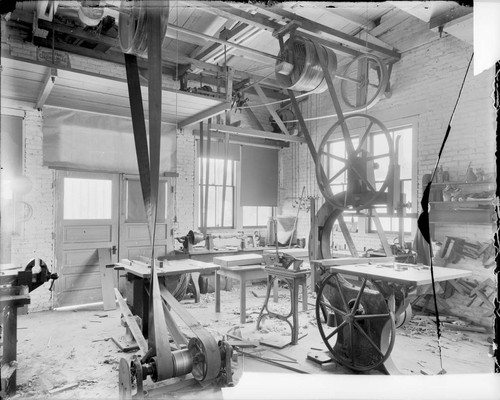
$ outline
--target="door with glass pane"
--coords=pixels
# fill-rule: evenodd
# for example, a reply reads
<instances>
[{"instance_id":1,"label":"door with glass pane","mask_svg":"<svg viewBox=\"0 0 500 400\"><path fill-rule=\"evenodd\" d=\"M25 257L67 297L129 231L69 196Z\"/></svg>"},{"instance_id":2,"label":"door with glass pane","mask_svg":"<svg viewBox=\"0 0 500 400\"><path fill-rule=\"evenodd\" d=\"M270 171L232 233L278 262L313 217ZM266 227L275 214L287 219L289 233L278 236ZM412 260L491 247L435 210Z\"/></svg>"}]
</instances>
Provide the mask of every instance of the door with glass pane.
<instances>
[{"instance_id":1,"label":"door with glass pane","mask_svg":"<svg viewBox=\"0 0 500 400\"><path fill-rule=\"evenodd\" d=\"M118 175L62 171L58 171L56 185L56 249L57 271L60 277L55 285L57 307L92 303L102 301L101 280L97 248L110 248L113 262L117 261L116 248L118 241L118 220L119 210L118 187L119 182Z\"/></svg>"},{"instance_id":2,"label":"door with glass pane","mask_svg":"<svg viewBox=\"0 0 500 400\"><path fill-rule=\"evenodd\" d=\"M121 200L119 254L119 259L136 259L140 256L151 257L151 248L146 214L142 194L140 181L138 176L123 176L121 184ZM160 179L158 191L158 204L156 229L155 238L155 258L165 255L169 249L169 244L172 243L170 230L172 226L166 221L172 221L172 201L169 201L171 194L170 186L168 178Z\"/></svg>"}]
</instances>

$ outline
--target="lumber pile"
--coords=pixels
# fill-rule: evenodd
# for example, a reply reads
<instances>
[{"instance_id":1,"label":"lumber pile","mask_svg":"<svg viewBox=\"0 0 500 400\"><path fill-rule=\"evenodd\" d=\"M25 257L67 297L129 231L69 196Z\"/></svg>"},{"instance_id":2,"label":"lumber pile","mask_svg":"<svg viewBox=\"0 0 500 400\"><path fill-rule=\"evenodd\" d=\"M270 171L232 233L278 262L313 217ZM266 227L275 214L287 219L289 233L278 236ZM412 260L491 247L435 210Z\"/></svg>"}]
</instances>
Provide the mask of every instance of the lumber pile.
<instances>
[{"instance_id":1,"label":"lumber pile","mask_svg":"<svg viewBox=\"0 0 500 400\"><path fill-rule=\"evenodd\" d=\"M456 264L464 257L476 260L481 259L482 263L485 268L489 268L495 265L495 249L492 242L487 242L471 241L467 239L451 236L447 236L445 243L442 247L438 257L442 259L447 263L451 263Z\"/></svg>"}]
</instances>

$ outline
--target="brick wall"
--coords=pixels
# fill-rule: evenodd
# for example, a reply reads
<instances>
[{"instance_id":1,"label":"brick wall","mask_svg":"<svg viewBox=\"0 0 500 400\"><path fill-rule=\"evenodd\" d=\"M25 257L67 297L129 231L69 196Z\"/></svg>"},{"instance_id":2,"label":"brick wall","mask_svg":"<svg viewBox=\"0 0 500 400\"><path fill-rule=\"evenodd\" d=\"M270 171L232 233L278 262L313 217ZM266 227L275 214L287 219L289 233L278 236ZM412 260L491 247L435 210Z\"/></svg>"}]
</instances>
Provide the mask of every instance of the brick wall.
<instances>
[{"instance_id":1,"label":"brick wall","mask_svg":"<svg viewBox=\"0 0 500 400\"><path fill-rule=\"evenodd\" d=\"M417 170L418 198L411 200L417 203L420 211L420 200L423 192L422 177L432 171L473 50L472 46L451 36L432 34L421 21L414 21L413 25L404 24L404 31L397 29L390 31L380 39L411 50L403 52L401 60L394 65L391 78L392 95L388 98L382 98L368 113L388 125L393 121L411 120L416 122L417 144L417 159L414 165ZM453 120L450 135L441 162L444 169L449 171L451 181L463 180L469 162L474 169L481 168L487 173L496 175L495 156L495 112L492 101L494 72L492 68L475 77L471 67ZM307 196L319 196L316 179L307 147L304 143L281 151L280 213L293 215L297 212L296 203L304 186ZM492 239L494 226L470 224L463 225L451 224L438 224L436 228L436 238L443 240L448 236L456 236L476 241L487 241ZM329 93L310 96L301 106L304 118L333 114L333 108ZM452 298L452 314L465 316L476 322L487 325L490 311L476 302L468 310L461 301ZM491 269L486 269L477 260L463 259L458 263L449 266L471 270L473 274L471 278L480 281L493 276ZM306 122L318 149L319 141L336 120L331 118ZM380 248L380 243L376 234L370 234L362 230L351 234L359 251L365 248ZM301 211L299 215L298 237L308 237L310 214ZM334 232L332 239L340 249L346 244L340 232ZM410 46L416 35L423 31L431 43L420 42ZM407 235L405 240L412 241L414 235ZM390 234L388 238L390 244L395 236ZM338 78L333 82L338 86ZM323 201L320 194L319 203Z\"/></svg>"},{"instance_id":2,"label":"brick wall","mask_svg":"<svg viewBox=\"0 0 500 400\"><path fill-rule=\"evenodd\" d=\"M32 258L39 258L47 264L49 271L55 272L53 235L54 229L54 192L53 188L54 174L52 170L42 166L43 157L42 152L42 114L37 111L26 111L24 121L24 173L30 180L33 186L30 192L23 196L23 200L26 204L25 208L27 215L32 209L32 215L26 220L19 223L17 231L12 238L12 263L22 270ZM52 307L51 293L48 289L50 285L46 283L31 293L31 303L29 307L30 312L48 309Z\"/></svg>"}]
</instances>

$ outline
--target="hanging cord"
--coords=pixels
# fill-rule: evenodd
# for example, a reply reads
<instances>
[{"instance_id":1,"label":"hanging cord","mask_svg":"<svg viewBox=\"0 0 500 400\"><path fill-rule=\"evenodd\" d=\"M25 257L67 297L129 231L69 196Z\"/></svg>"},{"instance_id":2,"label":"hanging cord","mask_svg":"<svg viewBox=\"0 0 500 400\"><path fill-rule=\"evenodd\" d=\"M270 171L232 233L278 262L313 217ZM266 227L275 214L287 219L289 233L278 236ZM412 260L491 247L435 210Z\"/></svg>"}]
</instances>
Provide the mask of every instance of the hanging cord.
<instances>
[{"instance_id":1,"label":"hanging cord","mask_svg":"<svg viewBox=\"0 0 500 400\"><path fill-rule=\"evenodd\" d=\"M430 263L431 279L433 294L433 299L435 310L439 355L441 368L443 372L441 344L440 344L441 332L439 314L437 303L437 298L435 288L435 282L432 258L433 256L432 245L430 237L429 218L429 198L431 186L438 168L439 163L446 143L448 139L451 128L452 121L462 93L466 79L467 78L474 54L472 52L460 89L459 93L452 112L450 118L444 138L440 148L432 176L425 189L421 200L422 212L418 219L418 227L424 239L429 245L429 255Z\"/></svg>"}]
</instances>

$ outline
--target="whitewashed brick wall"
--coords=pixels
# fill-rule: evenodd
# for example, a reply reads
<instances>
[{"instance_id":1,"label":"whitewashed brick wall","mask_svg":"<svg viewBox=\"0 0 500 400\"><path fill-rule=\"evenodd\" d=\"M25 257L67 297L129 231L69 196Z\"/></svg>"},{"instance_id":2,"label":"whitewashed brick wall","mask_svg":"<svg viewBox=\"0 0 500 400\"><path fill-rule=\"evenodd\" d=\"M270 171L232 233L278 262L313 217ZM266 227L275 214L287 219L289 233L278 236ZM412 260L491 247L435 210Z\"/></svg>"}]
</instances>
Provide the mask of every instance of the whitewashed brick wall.
<instances>
[{"instance_id":1,"label":"whitewashed brick wall","mask_svg":"<svg viewBox=\"0 0 500 400\"><path fill-rule=\"evenodd\" d=\"M418 188L418 205L423 191L421 183L423 174L431 173L464 77L467 65L473 50L471 46L451 36L443 36L440 40L438 34L430 45L422 45L402 54L401 60L394 65L391 78L392 97L382 99L367 112L384 122L417 116L418 126L417 164ZM475 77L470 69L453 121L451 132L441 162L445 170L449 170L452 181L463 178L470 161L472 168L482 168L488 173L496 172L494 151L495 147L495 118L491 96L494 73L493 68ZM293 207L305 185L307 195L319 195L308 149L305 145L295 145L280 152L282 168L280 194L281 214L295 214L297 209ZM329 92L318 95L311 96L301 106L304 117L333 114ZM317 148L320 139L337 119L323 119L306 122ZM352 235L359 248L371 248L379 242L375 235L361 232ZM301 212L298 227L299 236L307 237L309 229L309 214ZM475 229L490 235L492 230L483 227ZM334 239L343 243L341 235ZM398 36L399 30L389 34ZM388 43L394 38L386 37Z\"/></svg>"},{"instance_id":2,"label":"whitewashed brick wall","mask_svg":"<svg viewBox=\"0 0 500 400\"><path fill-rule=\"evenodd\" d=\"M25 209L32 208L32 216L18 225L18 231L12 236L12 263L23 270L32 258L39 258L47 264L49 271L55 272L53 235L54 229L54 192L53 188L54 174L52 170L42 166L43 157L42 150L42 114L37 111L27 111L24 120L24 173L30 180L33 186L30 192L23 196L23 201L27 204ZM31 293L31 303L29 307L29 311L37 311L52 308L51 293L48 289L50 285L46 283Z\"/></svg>"}]
</instances>

